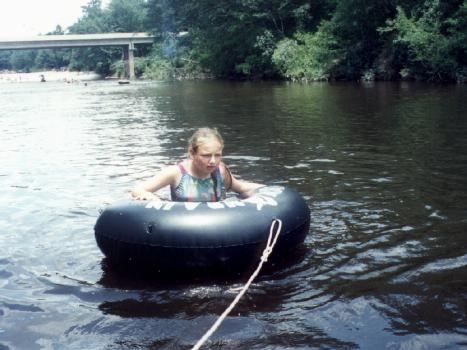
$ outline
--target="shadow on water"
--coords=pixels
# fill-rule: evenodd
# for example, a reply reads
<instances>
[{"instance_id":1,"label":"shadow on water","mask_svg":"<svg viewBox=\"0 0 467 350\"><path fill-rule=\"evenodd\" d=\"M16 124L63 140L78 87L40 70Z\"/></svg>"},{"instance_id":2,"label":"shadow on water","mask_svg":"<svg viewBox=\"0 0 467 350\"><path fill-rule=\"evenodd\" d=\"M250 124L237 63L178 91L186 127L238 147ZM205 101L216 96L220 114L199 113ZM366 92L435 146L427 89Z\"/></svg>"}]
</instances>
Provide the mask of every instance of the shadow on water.
<instances>
[{"instance_id":1,"label":"shadow on water","mask_svg":"<svg viewBox=\"0 0 467 350\"><path fill-rule=\"evenodd\" d=\"M156 289L173 289L182 288L188 285L221 284L235 284L246 282L258 266L259 262L245 268L237 272L230 270L218 269L191 271L163 271L147 268L140 265L124 265L110 261L107 257L101 261L102 275L98 283L107 288L130 289L143 289L147 288ZM277 276L281 276L297 268L302 264L309 250L304 244L300 244L293 253L286 256L271 258L263 265L260 273L257 279L263 279L272 280Z\"/></svg>"},{"instance_id":2,"label":"shadow on water","mask_svg":"<svg viewBox=\"0 0 467 350\"><path fill-rule=\"evenodd\" d=\"M222 310L235 296L257 268L256 264L236 273L217 270L174 273L157 271L145 269L140 266L125 266L114 264L106 258L101 261L102 276L98 283L104 287L120 290L142 291L141 298L112 301L105 302L99 305L99 309L106 313L126 317L174 317L181 313L189 317L207 313L220 314ZM309 250L303 245L299 245L292 256L282 257L268 260L255 280L252 288L254 289L254 284L272 283L276 280L283 279L294 270L299 268ZM217 302L210 301L208 305L202 306L206 300L206 294L181 296L194 289L208 289L215 285ZM270 299L263 305L257 299L255 306L255 310L270 311L278 307L285 301L280 298L281 292L277 290L277 302L272 304ZM161 305L159 299L153 300L154 293L158 296L160 292L178 294L177 298L171 298ZM249 314L248 307L242 309L240 305L236 312ZM144 296L146 292L151 294L150 298Z\"/></svg>"},{"instance_id":3,"label":"shadow on water","mask_svg":"<svg viewBox=\"0 0 467 350\"><path fill-rule=\"evenodd\" d=\"M102 302L98 307L103 313L131 319L154 319L193 320L196 337L191 342L184 338L165 336L161 335L156 341L136 342L126 339L113 345L117 349L123 349L132 346L143 346L149 349L190 349L194 344L233 300L250 274L250 270L242 276L216 276L202 277L196 276L188 281L172 276L165 276L161 279L145 271L123 270L111 265L106 258L102 260L103 275L99 283L105 287L125 291L138 291L134 298L119 298L118 300ZM350 349L359 348L356 343L335 338L319 327L297 325L293 333L287 327L282 330L268 327L262 324L269 318L265 315L275 313L279 316L278 323L294 314L283 307L290 302L289 298L300 293L302 286L290 280L290 274L305 272L304 259L311 253L310 248L303 245L297 251L296 257L268 267L256 280L221 328L217 332L218 336L213 337L203 348L210 349L251 349L268 346L300 347L311 348ZM327 298L324 302L313 307L323 306L333 300ZM211 315L206 322L199 323L204 317L199 315ZM314 296L324 295L319 292Z\"/></svg>"}]
</instances>

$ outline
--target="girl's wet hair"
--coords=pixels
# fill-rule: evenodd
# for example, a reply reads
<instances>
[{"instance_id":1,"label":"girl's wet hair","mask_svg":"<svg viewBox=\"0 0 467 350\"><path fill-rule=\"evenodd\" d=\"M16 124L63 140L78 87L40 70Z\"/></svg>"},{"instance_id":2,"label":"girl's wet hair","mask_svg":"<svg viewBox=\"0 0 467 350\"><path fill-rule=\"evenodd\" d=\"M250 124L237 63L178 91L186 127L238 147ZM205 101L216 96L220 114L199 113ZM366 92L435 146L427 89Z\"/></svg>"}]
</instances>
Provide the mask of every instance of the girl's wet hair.
<instances>
[{"instance_id":1,"label":"girl's wet hair","mask_svg":"<svg viewBox=\"0 0 467 350\"><path fill-rule=\"evenodd\" d=\"M192 135L188 141L188 154L196 153L199 147L203 142L203 139L214 139L219 142L222 149L224 146L224 141L217 129L213 128L204 127L199 129Z\"/></svg>"}]
</instances>

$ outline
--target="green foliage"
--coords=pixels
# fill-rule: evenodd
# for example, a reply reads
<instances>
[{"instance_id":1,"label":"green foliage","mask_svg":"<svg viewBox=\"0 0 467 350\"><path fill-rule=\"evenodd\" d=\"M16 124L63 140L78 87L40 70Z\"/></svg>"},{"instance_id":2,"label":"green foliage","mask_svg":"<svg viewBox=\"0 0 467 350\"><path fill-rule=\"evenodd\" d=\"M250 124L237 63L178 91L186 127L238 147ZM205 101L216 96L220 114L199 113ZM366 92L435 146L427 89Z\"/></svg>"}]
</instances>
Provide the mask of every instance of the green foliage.
<instances>
[{"instance_id":1,"label":"green foliage","mask_svg":"<svg viewBox=\"0 0 467 350\"><path fill-rule=\"evenodd\" d=\"M82 34L91 33L120 32L138 32L145 31L146 11L146 0L112 0L109 4L108 8L102 10L101 0L92 0L85 6L83 6L83 16L74 24L69 29L70 33ZM120 70L120 66L113 63L121 61L122 53L122 48L82 48L78 49L74 49L71 58L69 68L76 70L92 70L102 75L107 75Z\"/></svg>"},{"instance_id":2,"label":"green foliage","mask_svg":"<svg viewBox=\"0 0 467 350\"><path fill-rule=\"evenodd\" d=\"M79 48L72 50L69 67L71 70L86 71L95 71L99 74L108 74L111 70L111 65L113 60L112 56L116 50L112 50L100 48ZM110 27L107 20L107 17L101 7L101 0L90 0L88 4L82 7L83 16L78 19L78 21L68 28L71 34L82 34L101 33L108 32Z\"/></svg>"},{"instance_id":3,"label":"green foliage","mask_svg":"<svg viewBox=\"0 0 467 350\"><path fill-rule=\"evenodd\" d=\"M90 0L88 4L82 7L83 16L78 19L78 21L68 28L69 32L72 34L79 34L102 33L109 32L110 27L107 21L107 16L104 15L104 12L101 8L101 0Z\"/></svg>"},{"instance_id":4,"label":"green foliage","mask_svg":"<svg viewBox=\"0 0 467 350\"><path fill-rule=\"evenodd\" d=\"M186 2L181 0L147 0L147 19L153 33L160 36L161 40L170 35L186 30L188 28L183 23L187 17L187 11L190 11L190 2Z\"/></svg>"},{"instance_id":5,"label":"green foliage","mask_svg":"<svg viewBox=\"0 0 467 350\"><path fill-rule=\"evenodd\" d=\"M245 57L243 62L235 65L235 72L245 76L253 77L260 76L270 77L275 75L275 72L271 58L275 47L275 38L270 30L266 30L257 36L253 45L253 50L249 55Z\"/></svg>"},{"instance_id":6,"label":"green foliage","mask_svg":"<svg viewBox=\"0 0 467 350\"><path fill-rule=\"evenodd\" d=\"M59 69L68 66L70 58L71 53L71 49L42 49L37 51L35 57L34 62L34 67L39 68L37 67L48 69ZM60 25L57 25L54 31L49 32L45 35L64 35L64 31Z\"/></svg>"},{"instance_id":7,"label":"green foliage","mask_svg":"<svg viewBox=\"0 0 467 350\"><path fill-rule=\"evenodd\" d=\"M467 82L467 10L467 0L464 0L463 3L455 13L451 17L446 20L446 29L450 36L448 47L451 57L457 62L456 79L459 82Z\"/></svg>"},{"instance_id":8,"label":"green foliage","mask_svg":"<svg viewBox=\"0 0 467 350\"><path fill-rule=\"evenodd\" d=\"M135 74L138 78L139 77L143 76L149 69L152 59L151 57L135 57L134 61L135 67ZM120 78L125 76L125 64L122 60L118 60L118 61L113 62L111 66L111 74Z\"/></svg>"},{"instance_id":9,"label":"green foliage","mask_svg":"<svg viewBox=\"0 0 467 350\"><path fill-rule=\"evenodd\" d=\"M109 31L114 32L143 32L146 30L145 21L147 17L146 10L146 4L145 0L112 0L104 13L107 18L107 23Z\"/></svg>"},{"instance_id":10,"label":"green foliage","mask_svg":"<svg viewBox=\"0 0 467 350\"><path fill-rule=\"evenodd\" d=\"M157 45L148 57L135 57L135 76L158 80L170 80L174 78L175 74L175 68L169 60L164 58L162 54L161 45ZM111 70L113 74L119 77L123 77L125 73L125 66L124 61L120 60L114 62L111 66Z\"/></svg>"},{"instance_id":11,"label":"green foliage","mask_svg":"<svg viewBox=\"0 0 467 350\"><path fill-rule=\"evenodd\" d=\"M241 77L270 77L276 75L271 59L276 42L285 36L292 34L297 28L312 28L321 20L314 17L313 13L323 13L328 6L329 1L323 0L315 1L312 6L308 0L246 0L226 1L208 0L188 1L148 0L149 21L153 24L153 31L165 39L168 35L187 30L190 34L189 49L184 52L187 62L198 62L200 69L206 69L218 76Z\"/></svg>"},{"instance_id":12,"label":"green foliage","mask_svg":"<svg viewBox=\"0 0 467 350\"><path fill-rule=\"evenodd\" d=\"M440 3L433 0L430 5L422 12L418 18L409 18L403 9L399 7L395 18L388 21L386 26L379 30L383 33L390 32L393 38L392 43L396 48L396 52L405 54L405 58L401 69L402 75L408 78L443 81L448 80L455 80L458 73L465 69L465 62L461 62L463 55L458 53L465 52L466 42L458 41L465 39L465 32L458 31L465 29L465 19L462 25L462 17L455 17L447 22L443 21ZM443 31L443 27L447 28L455 35L449 35ZM465 12L465 0L463 7Z\"/></svg>"},{"instance_id":13,"label":"green foliage","mask_svg":"<svg viewBox=\"0 0 467 350\"><path fill-rule=\"evenodd\" d=\"M70 49L45 49L41 50L38 50L34 61L34 66L49 69L59 69L68 66L70 57L71 51Z\"/></svg>"},{"instance_id":14,"label":"green foliage","mask_svg":"<svg viewBox=\"0 0 467 350\"><path fill-rule=\"evenodd\" d=\"M13 51L10 57L10 66L15 70L20 71L24 71L29 72L33 67L33 63L35 59L36 55L36 51L32 50L17 50Z\"/></svg>"},{"instance_id":15,"label":"green foliage","mask_svg":"<svg viewBox=\"0 0 467 350\"><path fill-rule=\"evenodd\" d=\"M171 63L167 60L162 58L153 57L148 63L144 71L144 77L146 78L158 80L172 80L175 76L175 70Z\"/></svg>"},{"instance_id":16,"label":"green foliage","mask_svg":"<svg viewBox=\"0 0 467 350\"><path fill-rule=\"evenodd\" d=\"M5 70L10 69L10 58L11 52L7 51L0 51L0 70Z\"/></svg>"},{"instance_id":17,"label":"green foliage","mask_svg":"<svg viewBox=\"0 0 467 350\"><path fill-rule=\"evenodd\" d=\"M121 61L116 61L111 64L111 68L110 69L112 73L112 75L119 77L119 78L124 77L125 71L125 66L124 62L120 60Z\"/></svg>"},{"instance_id":18,"label":"green foliage","mask_svg":"<svg viewBox=\"0 0 467 350\"><path fill-rule=\"evenodd\" d=\"M108 7L103 9L100 0L91 0L83 8L82 16L68 30L71 34L113 32L152 32L158 39L153 51L148 48L138 47L135 63L137 75L160 79L187 77L208 73L217 77L248 78L273 78L282 77L295 80L336 80L417 79L433 81L467 81L467 0L345 0L195 0L111 0ZM84 48L69 50L46 50L18 53L14 52L0 53L0 68L32 69L36 67L55 68L67 66L72 69L97 71L102 74L119 74L123 73L122 52L120 48ZM52 34L63 34L63 30L58 26Z\"/></svg>"},{"instance_id":19,"label":"green foliage","mask_svg":"<svg viewBox=\"0 0 467 350\"><path fill-rule=\"evenodd\" d=\"M295 39L284 39L278 43L277 47L272 57L273 61L281 72L288 78L295 80L317 81L322 80L328 80L333 77L334 71L339 62L340 58L343 55L338 46L335 38L332 34L332 23L324 20L315 33L305 33L303 32L295 34Z\"/></svg>"},{"instance_id":20,"label":"green foliage","mask_svg":"<svg viewBox=\"0 0 467 350\"><path fill-rule=\"evenodd\" d=\"M39 50L11 51L0 51L0 69L11 69L25 71L29 71L39 69L57 69L68 66L70 53L70 49L43 49ZM54 30L45 35L61 35L65 33L61 27L58 24Z\"/></svg>"},{"instance_id":21,"label":"green foliage","mask_svg":"<svg viewBox=\"0 0 467 350\"><path fill-rule=\"evenodd\" d=\"M117 60L121 60L122 54L122 48L80 48L78 49L74 49L73 48L69 66L70 70L87 71L94 71L101 75L110 75L112 63Z\"/></svg>"},{"instance_id":22,"label":"green foliage","mask_svg":"<svg viewBox=\"0 0 467 350\"><path fill-rule=\"evenodd\" d=\"M286 77L295 80L360 79L365 80L403 78L415 78L425 80L448 81L465 81L467 75L466 63L466 0L446 2L436 0L420 1L400 1L413 13L412 17L408 17L403 7L394 7L394 3L386 1L367 2L360 0L353 0L338 3L330 19L325 21L313 32L298 31L292 38L286 38L279 41L273 55L273 60L278 70Z\"/></svg>"},{"instance_id":23,"label":"green foliage","mask_svg":"<svg viewBox=\"0 0 467 350\"><path fill-rule=\"evenodd\" d=\"M387 18L393 14L393 6L391 1L381 0L372 1L360 0L339 1L332 17L330 25L330 32L339 48L342 55L339 59L339 63L334 72L336 78L340 78L358 80L372 68L375 60L383 45L383 42L377 30L380 26L384 25Z\"/></svg>"},{"instance_id":24,"label":"green foliage","mask_svg":"<svg viewBox=\"0 0 467 350\"><path fill-rule=\"evenodd\" d=\"M139 64L143 71L143 77L151 79L160 80L170 80L174 78L176 73L174 62L167 58L167 57L164 53L164 48L163 44L154 45L154 46L150 56Z\"/></svg>"}]
</instances>

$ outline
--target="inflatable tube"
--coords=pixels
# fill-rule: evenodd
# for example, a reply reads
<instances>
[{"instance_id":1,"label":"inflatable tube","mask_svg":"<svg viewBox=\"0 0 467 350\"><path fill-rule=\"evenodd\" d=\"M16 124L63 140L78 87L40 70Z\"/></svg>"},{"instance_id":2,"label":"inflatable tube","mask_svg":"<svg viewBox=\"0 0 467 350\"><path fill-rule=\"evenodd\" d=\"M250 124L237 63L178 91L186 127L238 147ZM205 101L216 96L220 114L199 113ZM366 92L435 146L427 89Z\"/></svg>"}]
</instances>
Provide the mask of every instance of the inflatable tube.
<instances>
[{"instance_id":1,"label":"inflatable tube","mask_svg":"<svg viewBox=\"0 0 467 350\"><path fill-rule=\"evenodd\" d=\"M160 202L128 201L107 207L100 215L95 226L95 235L98 246L107 258L112 262L125 265L136 265L161 272L188 271L206 271L235 272L257 263L266 243L272 221L276 218L282 220L281 234L271 257L277 257L294 253L296 247L302 243L309 230L310 218L310 211L305 201L296 191L280 186L266 186L258 189L251 197L244 199L234 197L218 202L205 203L197 202Z\"/></svg>"}]
</instances>

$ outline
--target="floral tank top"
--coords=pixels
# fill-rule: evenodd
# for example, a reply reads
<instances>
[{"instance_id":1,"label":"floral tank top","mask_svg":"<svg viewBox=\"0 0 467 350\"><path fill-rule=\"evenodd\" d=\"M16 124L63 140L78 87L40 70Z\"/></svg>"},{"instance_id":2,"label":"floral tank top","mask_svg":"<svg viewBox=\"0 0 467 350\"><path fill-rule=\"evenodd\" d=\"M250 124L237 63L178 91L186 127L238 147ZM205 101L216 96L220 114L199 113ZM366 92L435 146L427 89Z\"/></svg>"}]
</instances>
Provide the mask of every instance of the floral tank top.
<instances>
[{"instance_id":1,"label":"floral tank top","mask_svg":"<svg viewBox=\"0 0 467 350\"><path fill-rule=\"evenodd\" d=\"M183 164L179 162L178 166L182 174L179 184L175 187L171 186L171 195L172 201L189 202L215 202L220 200L222 195L222 176L218 167L210 178L203 179L195 177L189 174ZM217 188L217 191L214 189Z\"/></svg>"}]
</instances>

